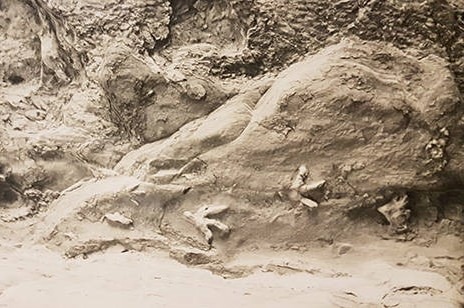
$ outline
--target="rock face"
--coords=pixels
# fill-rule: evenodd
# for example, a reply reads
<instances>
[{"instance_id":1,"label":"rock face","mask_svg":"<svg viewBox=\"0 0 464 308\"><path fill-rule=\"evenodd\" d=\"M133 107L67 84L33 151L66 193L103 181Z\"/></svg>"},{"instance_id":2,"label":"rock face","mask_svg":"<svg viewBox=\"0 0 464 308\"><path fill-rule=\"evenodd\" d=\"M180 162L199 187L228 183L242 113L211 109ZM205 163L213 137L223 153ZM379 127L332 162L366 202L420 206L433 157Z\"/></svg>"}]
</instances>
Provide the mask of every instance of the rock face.
<instances>
[{"instance_id":1,"label":"rock face","mask_svg":"<svg viewBox=\"0 0 464 308\"><path fill-rule=\"evenodd\" d=\"M421 219L422 210L435 213L426 223L431 225L447 219L446 228L459 233L463 202L454 200L449 208L445 208L447 190L462 191L464 164L464 110L462 92L464 88L464 5L461 1L431 0L422 1L366 0L328 1L208 0L188 1L141 0L119 1L6 0L0 3L0 62L0 151L9 165L0 170L0 210L21 208L25 193L28 189L65 191L57 201L43 207L49 229L57 231L58 245L68 237L70 245L79 242L78 237L64 235L76 231L83 232L106 213L123 213L152 236L155 230L169 235L169 239L191 244L202 241L188 236L192 228L179 219L184 211L194 211L193 204L225 204L231 208L221 219L234 230L228 239L232 245L241 245L242 237L268 234L272 226L274 242L290 236L304 243L331 228L355 228L345 208L362 208L375 216L378 207L399 195L408 195L412 223ZM303 164L309 170L304 183L318 186L317 197L298 188L296 199L291 196L293 174ZM177 189L161 197L164 187L193 187L189 194ZM88 196L63 211L63 202L82 195ZM104 189L112 196L93 204L92 199ZM121 237L128 231L143 237L141 230L113 230ZM313 216L305 216L299 207L306 202ZM298 212L291 219L280 212L289 208ZM89 222L77 213L88 210ZM370 224L382 227L373 217ZM437 203L423 201L434 197ZM138 185L149 187L141 192Z\"/></svg>"},{"instance_id":2,"label":"rock face","mask_svg":"<svg viewBox=\"0 0 464 308\"><path fill-rule=\"evenodd\" d=\"M457 131L461 114L454 112L460 108L460 94L446 61L436 56L431 56L418 60L414 56L415 50L401 51L389 44L364 42L357 39L347 39L320 52L292 66L280 74L269 90L259 100L249 114L237 114L247 126L228 140L221 132L234 126L223 127L214 121L221 112L230 116L235 100L233 99L212 115L201 120L201 125L187 125L189 134L178 133L161 143L143 147L121 161L117 168L129 169L134 168L147 157L145 163L147 172L158 172L160 168L150 169L157 162L165 160L179 161L175 167L179 168L191 158L198 156L208 165L206 173L211 172L226 186L235 184L246 189L265 191L280 190L285 183L289 183L292 169L302 163L307 164L315 177L329 179L334 195L343 194L341 186L350 183L349 195L375 191L385 187L421 188L436 185L441 173L446 172L448 163L456 154L446 149L450 142L448 137L443 136L445 130ZM427 146L434 140L442 142L444 155L434 155L433 149ZM207 142L216 129L218 143ZM192 148L192 141L204 139L197 149ZM267 183L261 180L271 173L275 179ZM204 136L203 127L210 127L209 133Z\"/></svg>"},{"instance_id":3,"label":"rock face","mask_svg":"<svg viewBox=\"0 0 464 308\"><path fill-rule=\"evenodd\" d=\"M122 37L126 36L134 42L136 42L135 47L142 49L155 47L155 43L166 39L169 34L169 23L172 10L168 1L158 0L143 1L133 0L122 3L118 1L105 1L105 3L100 3L93 1L78 1L71 3L69 1L57 0L47 0L42 2L52 10L58 12L65 18L70 29L74 30L78 38L87 39L91 39L97 41L116 37Z\"/></svg>"},{"instance_id":4,"label":"rock face","mask_svg":"<svg viewBox=\"0 0 464 308\"><path fill-rule=\"evenodd\" d=\"M41 66L40 55L40 41L38 36L36 36L39 27L35 21L34 14L25 3L13 1L2 1L0 16L0 25L2 42L4 42L0 48L1 58L0 81L4 83L16 84L36 78L40 75Z\"/></svg>"},{"instance_id":5,"label":"rock face","mask_svg":"<svg viewBox=\"0 0 464 308\"><path fill-rule=\"evenodd\" d=\"M436 182L438 173L446 169L447 161L454 159L452 151L441 157L435 157L425 148L431 140L440 138L440 129L449 128L456 131L461 114L454 111L461 109L460 94L446 61L434 55L418 60L413 56L415 50L401 51L388 44L363 42L358 40L345 40L339 44L331 46L282 72L273 85L257 104L249 124L238 138L231 144L204 154L201 158L207 162L209 167L230 184L235 183L258 189L276 189L286 180L284 175L300 163L305 163L318 176L325 179L342 177L360 192L372 190L387 186L408 187L431 185ZM260 178L265 174L275 174L275 180L263 187ZM233 168L220 170L226 157ZM362 168L353 168L356 164Z\"/></svg>"},{"instance_id":6,"label":"rock face","mask_svg":"<svg viewBox=\"0 0 464 308\"><path fill-rule=\"evenodd\" d=\"M157 66L152 60L146 60L131 54L129 50L120 50L115 46L116 50L107 50L105 62L100 71L99 79L109 101L110 116L115 125L119 126L126 132L139 138L145 142L151 142L173 134L183 125L193 120L209 113L220 105L226 98L225 92L211 81L192 77L183 77L179 80L173 80L171 76L163 72L161 67Z\"/></svg>"}]
</instances>

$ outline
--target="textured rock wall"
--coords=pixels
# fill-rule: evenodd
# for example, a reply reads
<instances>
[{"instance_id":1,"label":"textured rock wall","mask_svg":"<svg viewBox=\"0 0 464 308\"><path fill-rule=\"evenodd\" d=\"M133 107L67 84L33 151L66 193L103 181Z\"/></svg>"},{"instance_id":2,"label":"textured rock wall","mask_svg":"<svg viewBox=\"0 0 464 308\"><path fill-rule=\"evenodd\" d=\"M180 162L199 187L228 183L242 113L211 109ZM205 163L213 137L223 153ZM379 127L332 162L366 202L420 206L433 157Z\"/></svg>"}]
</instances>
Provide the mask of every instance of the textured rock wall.
<instances>
[{"instance_id":1,"label":"textured rock wall","mask_svg":"<svg viewBox=\"0 0 464 308\"><path fill-rule=\"evenodd\" d=\"M94 1L89 1L41 0L41 2L53 11L60 15L65 22L67 26L75 35L78 40L77 44L81 50L85 50L102 47L112 41L121 41L130 44L136 50L150 50L156 47L158 43L168 38L171 9L169 1L158 0L142 1L138 0L124 1L106 1L102 2Z\"/></svg>"},{"instance_id":2,"label":"textured rock wall","mask_svg":"<svg viewBox=\"0 0 464 308\"><path fill-rule=\"evenodd\" d=\"M456 188L462 186L464 162L463 80L464 72L463 1L430 0L422 1L371 0L317 1L308 0L288 1L245 0L187 1L138 0L118 1L4 0L0 4L1 54L0 136L2 155L9 159L15 183L2 184L3 191L16 190L15 195L23 196L26 189L61 189L86 177L98 179L121 174L160 184L172 183L200 187L205 196L237 189L237 201L268 197L272 206L280 202L293 206L284 196L296 167L308 164L314 178L327 179L326 202L330 207L380 196L386 190L414 194L421 190ZM21 207L20 200L3 196L6 205Z\"/></svg>"},{"instance_id":3,"label":"textured rock wall","mask_svg":"<svg viewBox=\"0 0 464 308\"><path fill-rule=\"evenodd\" d=\"M35 18L34 14L26 4L13 1L2 1L0 15L0 33L2 40L0 48L1 57L0 76L2 83L16 84L36 78L40 75L41 64L40 57L40 41L37 35L38 22Z\"/></svg>"}]
</instances>

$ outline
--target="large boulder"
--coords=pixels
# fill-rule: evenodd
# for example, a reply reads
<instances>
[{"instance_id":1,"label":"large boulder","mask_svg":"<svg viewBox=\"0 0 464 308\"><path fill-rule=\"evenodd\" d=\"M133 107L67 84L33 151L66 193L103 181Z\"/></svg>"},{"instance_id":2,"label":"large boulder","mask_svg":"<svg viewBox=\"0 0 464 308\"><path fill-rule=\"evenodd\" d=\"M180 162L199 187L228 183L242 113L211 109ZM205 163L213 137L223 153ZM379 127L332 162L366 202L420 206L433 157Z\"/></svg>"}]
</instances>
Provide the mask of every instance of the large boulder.
<instances>
[{"instance_id":1,"label":"large boulder","mask_svg":"<svg viewBox=\"0 0 464 308\"><path fill-rule=\"evenodd\" d=\"M347 39L336 45L331 46L282 72L277 80L257 104L249 125L238 138L231 143L217 148L199 157L208 164L208 169L229 185L237 185L260 191L275 190L289 182L292 171L301 164L307 164L313 177L348 183L351 192L356 194L386 187L421 188L437 185L441 174L458 151L448 152L447 148L460 130L458 121L462 115L460 94L446 60L432 55L417 59L415 50L402 51L389 44L366 42L355 39Z\"/></svg>"},{"instance_id":2,"label":"large boulder","mask_svg":"<svg viewBox=\"0 0 464 308\"><path fill-rule=\"evenodd\" d=\"M447 172L447 166L458 154L455 137L463 130L459 121L462 114L460 95L446 60L432 55L419 59L415 50L401 51L390 44L367 42L353 38L329 47L282 72L268 91L257 102L255 97L250 101L245 94L241 94L207 117L190 124L163 142L148 145L130 154L117 165L117 170L144 176L143 172L155 174L165 169L182 168L191 158L198 157L207 167L204 173L221 185L239 187L254 191L275 192L288 186L294 170L301 164L307 164L313 178L326 179L334 197L351 196L386 188L420 189L445 183L442 173ZM237 117L241 119L240 129L224 120L219 120L223 110L234 118L234 110L241 111L240 102L247 102L248 113L238 112ZM259 87L249 92L259 95ZM227 129L237 132L228 135ZM170 161L164 165L155 162Z\"/></svg>"},{"instance_id":3,"label":"large boulder","mask_svg":"<svg viewBox=\"0 0 464 308\"><path fill-rule=\"evenodd\" d=\"M156 142L147 144L129 153L114 167L118 173L136 175L142 177L148 174L155 174L159 171L163 172L170 168L175 174L176 170L189 163L193 158L214 148L228 143L234 140L241 134L248 124L252 115L251 111L262 96L272 84L272 80L266 79L243 89L239 94L228 100L220 107L206 116L195 120L183 126L170 137Z\"/></svg>"}]
</instances>

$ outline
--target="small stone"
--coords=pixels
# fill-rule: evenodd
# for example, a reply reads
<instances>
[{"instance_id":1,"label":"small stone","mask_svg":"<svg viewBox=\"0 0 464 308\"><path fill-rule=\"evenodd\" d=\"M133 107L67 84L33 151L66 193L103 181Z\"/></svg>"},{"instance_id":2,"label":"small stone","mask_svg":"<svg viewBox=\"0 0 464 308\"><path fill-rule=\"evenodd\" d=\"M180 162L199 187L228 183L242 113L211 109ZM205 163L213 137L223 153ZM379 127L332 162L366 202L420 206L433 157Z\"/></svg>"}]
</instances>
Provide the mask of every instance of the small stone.
<instances>
[{"instance_id":1,"label":"small stone","mask_svg":"<svg viewBox=\"0 0 464 308\"><path fill-rule=\"evenodd\" d=\"M430 247L433 243L434 245L434 240L432 239L423 239L419 238L421 239L416 239L415 242L416 245L424 247Z\"/></svg>"},{"instance_id":2,"label":"small stone","mask_svg":"<svg viewBox=\"0 0 464 308\"><path fill-rule=\"evenodd\" d=\"M0 114L0 120L4 121L2 122L7 122L10 118L10 114L4 113L6 114Z\"/></svg>"},{"instance_id":3,"label":"small stone","mask_svg":"<svg viewBox=\"0 0 464 308\"><path fill-rule=\"evenodd\" d=\"M299 187L299 190L302 195L313 192L319 190L323 189L326 183L326 181L325 180L322 180L318 181L313 181L307 184L303 184L303 185Z\"/></svg>"},{"instance_id":4,"label":"small stone","mask_svg":"<svg viewBox=\"0 0 464 308\"><path fill-rule=\"evenodd\" d=\"M306 165L301 165L298 169L291 186L290 185L290 189L295 190L299 189L301 186L305 184L305 182L309 175L309 171Z\"/></svg>"},{"instance_id":5,"label":"small stone","mask_svg":"<svg viewBox=\"0 0 464 308\"><path fill-rule=\"evenodd\" d=\"M48 206L48 203L44 201L39 201L37 204L38 207L42 209Z\"/></svg>"},{"instance_id":6,"label":"small stone","mask_svg":"<svg viewBox=\"0 0 464 308\"><path fill-rule=\"evenodd\" d=\"M415 266L424 267L431 267L431 263L432 264L430 259L424 256L415 256L409 260L409 263Z\"/></svg>"},{"instance_id":7,"label":"small stone","mask_svg":"<svg viewBox=\"0 0 464 308\"><path fill-rule=\"evenodd\" d=\"M440 232L444 232L446 234L452 233L453 229L453 221L445 218L441 220L439 224L439 228Z\"/></svg>"},{"instance_id":8,"label":"small stone","mask_svg":"<svg viewBox=\"0 0 464 308\"><path fill-rule=\"evenodd\" d=\"M206 94L206 89L198 82L192 81L188 81L186 87L186 92L189 97L197 101L202 99L205 98Z\"/></svg>"},{"instance_id":9,"label":"small stone","mask_svg":"<svg viewBox=\"0 0 464 308\"><path fill-rule=\"evenodd\" d=\"M349 252L353 247L351 244L345 243L337 243L339 244L335 244L334 248L336 253L339 255L343 255Z\"/></svg>"},{"instance_id":10,"label":"small stone","mask_svg":"<svg viewBox=\"0 0 464 308\"><path fill-rule=\"evenodd\" d=\"M425 23L426 26L430 28L433 28L435 24L433 19L431 18L427 18L426 22Z\"/></svg>"},{"instance_id":11,"label":"small stone","mask_svg":"<svg viewBox=\"0 0 464 308\"><path fill-rule=\"evenodd\" d=\"M443 210L444 218L448 219L452 221L464 222L464 207L463 205L455 204L447 204L444 208Z\"/></svg>"},{"instance_id":12,"label":"small stone","mask_svg":"<svg viewBox=\"0 0 464 308\"><path fill-rule=\"evenodd\" d=\"M441 147L445 147L447 142L446 141L445 139L441 138L439 140L438 138L438 142L437 140L439 146Z\"/></svg>"},{"instance_id":13,"label":"small stone","mask_svg":"<svg viewBox=\"0 0 464 308\"><path fill-rule=\"evenodd\" d=\"M43 193L40 190L32 188L24 191L24 196L31 200L35 202L39 202L43 197Z\"/></svg>"},{"instance_id":14,"label":"small stone","mask_svg":"<svg viewBox=\"0 0 464 308\"><path fill-rule=\"evenodd\" d=\"M210 263L214 261L213 255L209 252L197 250L198 249L186 250L177 248L173 249L169 252L171 258L175 259L184 264L193 265L199 265L206 264Z\"/></svg>"},{"instance_id":15,"label":"small stone","mask_svg":"<svg viewBox=\"0 0 464 308\"><path fill-rule=\"evenodd\" d=\"M440 132L443 136L448 137L449 137L450 133L449 135L449 130L445 127L441 129Z\"/></svg>"},{"instance_id":16,"label":"small stone","mask_svg":"<svg viewBox=\"0 0 464 308\"><path fill-rule=\"evenodd\" d=\"M301 198L300 203L301 201L301 204L311 209L313 208L317 208L318 207L318 203L310 199L306 198Z\"/></svg>"},{"instance_id":17,"label":"small stone","mask_svg":"<svg viewBox=\"0 0 464 308\"><path fill-rule=\"evenodd\" d=\"M110 213L105 215L103 219L105 220L111 225L122 227L128 227L132 226L133 222L133 220L124 216L120 213L118 212L114 212L116 213Z\"/></svg>"},{"instance_id":18,"label":"small stone","mask_svg":"<svg viewBox=\"0 0 464 308\"><path fill-rule=\"evenodd\" d=\"M45 196L46 195L48 199L58 199L56 198L60 197L60 192L51 190L46 190L45 192Z\"/></svg>"},{"instance_id":19,"label":"small stone","mask_svg":"<svg viewBox=\"0 0 464 308\"><path fill-rule=\"evenodd\" d=\"M342 166L342 167L340 171L341 171L341 176L344 178L346 178L351 171L353 170L351 166L349 165L346 165Z\"/></svg>"},{"instance_id":20,"label":"small stone","mask_svg":"<svg viewBox=\"0 0 464 308\"><path fill-rule=\"evenodd\" d=\"M365 168L365 164L361 162L357 162L352 165L352 169L353 171L357 171L361 170Z\"/></svg>"},{"instance_id":21,"label":"small stone","mask_svg":"<svg viewBox=\"0 0 464 308\"><path fill-rule=\"evenodd\" d=\"M32 121L36 121L45 119L46 115L46 114L43 110L35 109L34 110L30 110L26 111L24 115L25 115L26 118Z\"/></svg>"},{"instance_id":22,"label":"small stone","mask_svg":"<svg viewBox=\"0 0 464 308\"><path fill-rule=\"evenodd\" d=\"M438 219L438 210L436 207L430 206L425 209L425 216L426 214L425 220L425 224L429 227L433 225Z\"/></svg>"}]
</instances>

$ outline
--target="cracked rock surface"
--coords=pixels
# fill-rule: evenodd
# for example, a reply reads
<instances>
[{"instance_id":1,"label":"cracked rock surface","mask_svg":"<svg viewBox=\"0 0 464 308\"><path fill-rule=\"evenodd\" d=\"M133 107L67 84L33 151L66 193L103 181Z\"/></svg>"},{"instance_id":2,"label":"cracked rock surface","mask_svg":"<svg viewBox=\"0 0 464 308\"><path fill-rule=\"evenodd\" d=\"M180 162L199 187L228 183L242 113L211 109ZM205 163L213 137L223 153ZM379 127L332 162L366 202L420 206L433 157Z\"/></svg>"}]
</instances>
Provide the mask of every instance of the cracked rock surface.
<instances>
[{"instance_id":1,"label":"cracked rock surface","mask_svg":"<svg viewBox=\"0 0 464 308\"><path fill-rule=\"evenodd\" d=\"M464 2L460 0L345 0L341 1L197 0L104 0L2 0L0 4L0 251L6 253L0 264L0 305L25 308L31 303L51 307L40 294L41 286L51 292L70 285L68 296L88 272L97 273L91 298L103 298L103 306L127 302L117 296L109 272L116 277L151 274L153 255L166 254L187 266L194 266L228 278L241 278L236 282L223 284L199 274L186 284L176 279L199 269L178 269L166 259L167 270L155 282L162 292L152 299L147 293L154 282L142 280L145 287L127 293L127 299L145 298L139 306L161 306L169 302L170 293L160 287L166 276L178 295L203 281L207 287L195 291L200 305L218 304L205 290L216 284L230 301L244 307L306 307L310 298L321 307L411 307L458 307L463 301L464 161ZM43 256L44 265L34 265L29 253ZM309 276L319 284L302 287ZM244 292L240 295L227 291L233 285ZM219 212L204 204L224 204ZM101 271L83 261L93 258ZM58 295L56 307L69 306ZM216 236L216 231L231 231L227 237ZM184 302L177 301L171 307L185 307ZM68 266L76 270L76 274L65 273ZM134 265L127 272L120 264ZM82 297L72 303L86 305ZM95 290L110 290L103 295Z\"/></svg>"}]
</instances>

